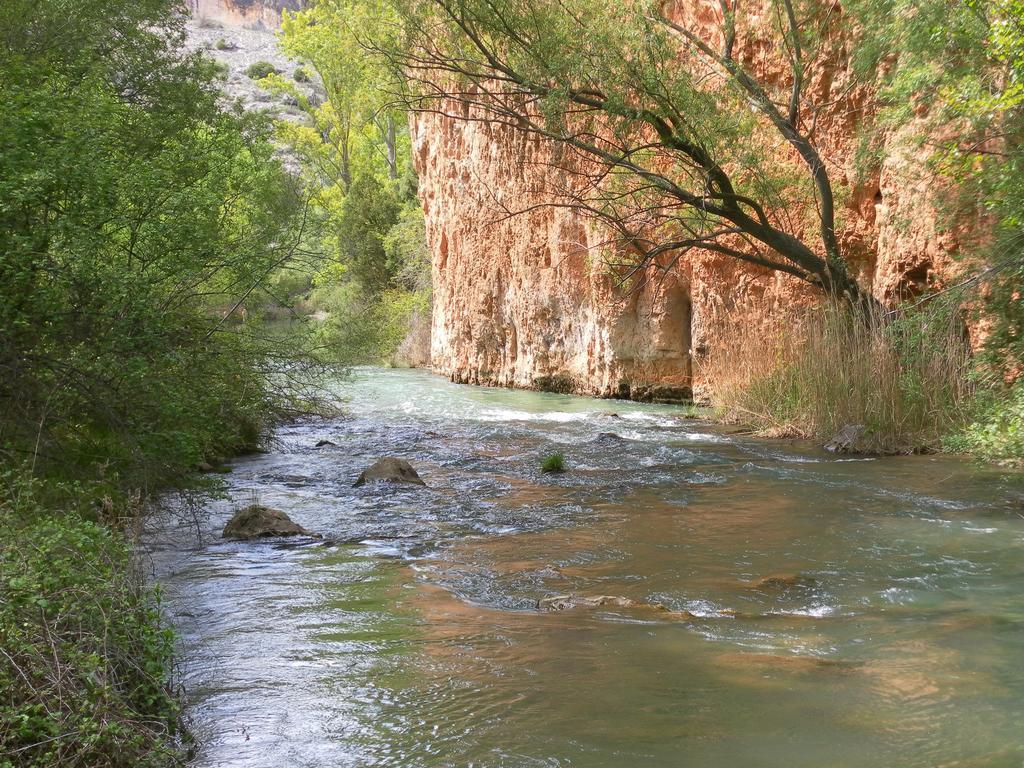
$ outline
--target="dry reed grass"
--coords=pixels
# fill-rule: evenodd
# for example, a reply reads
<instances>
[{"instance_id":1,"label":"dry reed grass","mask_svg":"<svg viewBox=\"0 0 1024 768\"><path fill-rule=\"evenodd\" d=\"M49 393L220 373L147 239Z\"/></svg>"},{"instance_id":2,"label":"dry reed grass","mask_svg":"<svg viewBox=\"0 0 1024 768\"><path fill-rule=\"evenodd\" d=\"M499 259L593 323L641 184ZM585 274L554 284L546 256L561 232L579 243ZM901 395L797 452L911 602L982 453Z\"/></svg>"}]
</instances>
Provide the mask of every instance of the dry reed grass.
<instances>
[{"instance_id":1,"label":"dry reed grass","mask_svg":"<svg viewBox=\"0 0 1024 768\"><path fill-rule=\"evenodd\" d=\"M928 451L938 448L944 435L964 425L973 393L970 347L958 309L937 303L901 314L877 315L865 321L846 308L830 304L807 308L766 328L741 313L730 318L727 331L699 370L714 405L723 419L747 424L766 435L828 440L847 424L861 424L867 429L859 450L882 453Z\"/></svg>"}]
</instances>

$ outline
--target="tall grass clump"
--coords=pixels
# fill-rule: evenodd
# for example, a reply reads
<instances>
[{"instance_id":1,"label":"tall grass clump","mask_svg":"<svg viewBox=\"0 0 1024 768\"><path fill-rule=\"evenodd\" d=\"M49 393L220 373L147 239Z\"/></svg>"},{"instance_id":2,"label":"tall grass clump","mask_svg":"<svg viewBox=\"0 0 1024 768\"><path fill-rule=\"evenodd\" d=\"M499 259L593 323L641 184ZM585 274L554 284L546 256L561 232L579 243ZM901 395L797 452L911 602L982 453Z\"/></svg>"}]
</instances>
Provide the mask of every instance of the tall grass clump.
<instances>
[{"instance_id":1,"label":"tall grass clump","mask_svg":"<svg viewBox=\"0 0 1024 768\"><path fill-rule=\"evenodd\" d=\"M857 449L882 453L924 451L939 448L944 436L958 429L965 422L973 393L969 342L956 307L937 303L888 315L880 311L866 318L833 303L807 309L786 326L780 324L770 333L750 334L744 318L734 318L724 340L706 362L704 374L714 404L725 419L749 424L765 434L827 440L849 423L866 428Z\"/></svg>"}]
</instances>

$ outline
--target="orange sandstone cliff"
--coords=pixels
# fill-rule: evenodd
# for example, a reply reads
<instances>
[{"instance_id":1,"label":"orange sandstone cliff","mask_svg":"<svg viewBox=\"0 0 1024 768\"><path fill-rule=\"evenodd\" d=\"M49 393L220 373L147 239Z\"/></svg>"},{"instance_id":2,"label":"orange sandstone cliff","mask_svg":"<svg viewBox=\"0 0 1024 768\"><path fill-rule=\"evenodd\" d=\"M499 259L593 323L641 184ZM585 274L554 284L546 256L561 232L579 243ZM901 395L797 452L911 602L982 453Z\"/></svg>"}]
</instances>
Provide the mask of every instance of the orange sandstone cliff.
<instances>
[{"instance_id":1,"label":"orange sandstone cliff","mask_svg":"<svg viewBox=\"0 0 1024 768\"><path fill-rule=\"evenodd\" d=\"M724 319L737 311L769 322L815 298L812 291L792 278L705 252L684 256L670 274L627 292L617 287L595 248L602 235L575 211L546 205L560 155L552 144L512 128L423 112L412 117L413 151L433 259L434 300L431 333L431 367L455 381L656 400L684 400L701 382L701 362L734 326ZM956 238L939 213L943 187L928 173L926 159L913 139L919 128L910 124L883 137L881 166L859 181L855 166L858 127L874 108L869 90L854 83L845 42L839 39L815 69L809 89L816 103L827 105L819 115L815 140L828 165L838 197L840 235L855 275L885 303L914 295L952 274ZM745 65L767 81L781 76L773 47L757 35L757 18L740 46ZM700 2L690 2L690 12L707 11Z\"/></svg>"}]
</instances>

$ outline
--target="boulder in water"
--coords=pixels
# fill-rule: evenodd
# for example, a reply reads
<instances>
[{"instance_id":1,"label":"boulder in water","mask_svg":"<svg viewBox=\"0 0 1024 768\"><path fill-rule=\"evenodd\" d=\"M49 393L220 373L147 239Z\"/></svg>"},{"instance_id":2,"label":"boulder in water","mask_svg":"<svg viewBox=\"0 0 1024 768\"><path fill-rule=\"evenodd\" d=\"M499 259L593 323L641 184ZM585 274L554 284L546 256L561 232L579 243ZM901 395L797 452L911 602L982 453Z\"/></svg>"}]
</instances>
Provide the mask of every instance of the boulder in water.
<instances>
[{"instance_id":1,"label":"boulder in water","mask_svg":"<svg viewBox=\"0 0 1024 768\"><path fill-rule=\"evenodd\" d=\"M243 540L270 537L281 537L302 535L320 538L319 534L313 534L294 522L282 511L255 504L237 512L225 526L222 537Z\"/></svg>"},{"instance_id":2,"label":"boulder in water","mask_svg":"<svg viewBox=\"0 0 1024 768\"><path fill-rule=\"evenodd\" d=\"M368 484L391 483L426 486L408 461L393 457L384 457L362 472L352 487L358 487Z\"/></svg>"},{"instance_id":3,"label":"boulder in water","mask_svg":"<svg viewBox=\"0 0 1024 768\"><path fill-rule=\"evenodd\" d=\"M858 445L865 433L865 426L856 424L848 424L843 427L835 436L824 445L825 450L835 453L854 453L859 451Z\"/></svg>"},{"instance_id":4,"label":"boulder in water","mask_svg":"<svg viewBox=\"0 0 1024 768\"><path fill-rule=\"evenodd\" d=\"M337 447L335 442L325 439L324 439L317 442L315 446L316 448L331 447Z\"/></svg>"}]
</instances>

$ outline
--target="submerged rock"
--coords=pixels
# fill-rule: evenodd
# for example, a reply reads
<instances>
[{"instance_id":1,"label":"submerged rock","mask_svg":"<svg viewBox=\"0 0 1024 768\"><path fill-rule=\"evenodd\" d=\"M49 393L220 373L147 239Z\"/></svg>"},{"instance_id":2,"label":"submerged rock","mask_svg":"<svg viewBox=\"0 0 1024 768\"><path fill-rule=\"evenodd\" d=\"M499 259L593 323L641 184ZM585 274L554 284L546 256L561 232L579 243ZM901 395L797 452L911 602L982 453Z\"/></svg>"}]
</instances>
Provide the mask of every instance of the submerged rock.
<instances>
[{"instance_id":1,"label":"submerged rock","mask_svg":"<svg viewBox=\"0 0 1024 768\"><path fill-rule=\"evenodd\" d=\"M750 587L761 590L782 591L793 589L813 589L819 586L818 581L813 577L797 573L787 573L783 574L773 574L749 583Z\"/></svg>"},{"instance_id":2,"label":"submerged rock","mask_svg":"<svg viewBox=\"0 0 1024 768\"><path fill-rule=\"evenodd\" d=\"M863 437L865 432L865 426L856 424L847 424L835 436L824 445L825 450L835 453L845 453L858 452L858 445Z\"/></svg>"},{"instance_id":3,"label":"submerged rock","mask_svg":"<svg viewBox=\"0 0 1024 768\"><path fill-rule=\"evenodd\" d=\"M537 603L537 609L545 611L559 611L577 608L619 607L626 608L642 608L668 612L668 608L660 603L650 603L621 596L609 595L585 596L566 594L541 598Z\"/></svg>"},{"instance_id":4,"label":"submerged rock","mask_svg":"<svg viewBox=\"0 0 1024 768\"><path fill-rule=\"evenodd\" d=\"M767 671L800 674L811 674L823 672L844 673L864 667L864 661L850 660L800 654L767 653L757 652L734 652L723 654L716 659L715 663L737 671L745 670L760 675Z\"/></svg>"},{"instance_id":5,"label":"submerged rock","mask_svg":"<svg viewBox=\"0 0 1024 768\"><path fill-rule=\"evenodd\" d=\"M352 487L359 487L367 484L396 483L422 486L426 485L408 461L393 457L384 457L362 472Z\"/></svg>"},{"instance_id":6,"label":"submerged rock","mask_svg":"<svg viewBox=\"0 0 1024 768\"><path fill-rule=\"evenodd\" d=\"M317 442L315 446L316 448L329 447L337 447L335 442L325 439L324 439Z\"/></svg>"},{"instance_id":7,"label":"submerged rock","mask_svg":"<svg viewBox=\"0 0 1024 768\"><path fill-rule=\"evenodd\" d=\"M237 512L226 525L222 534L222 538L245 539L262 538L266 537L305 536L320 538L319 534L311 533L293 521L282 511L255 504Z\"/></svg>"}]
</instances>

